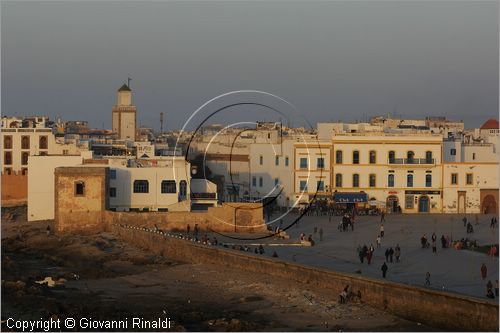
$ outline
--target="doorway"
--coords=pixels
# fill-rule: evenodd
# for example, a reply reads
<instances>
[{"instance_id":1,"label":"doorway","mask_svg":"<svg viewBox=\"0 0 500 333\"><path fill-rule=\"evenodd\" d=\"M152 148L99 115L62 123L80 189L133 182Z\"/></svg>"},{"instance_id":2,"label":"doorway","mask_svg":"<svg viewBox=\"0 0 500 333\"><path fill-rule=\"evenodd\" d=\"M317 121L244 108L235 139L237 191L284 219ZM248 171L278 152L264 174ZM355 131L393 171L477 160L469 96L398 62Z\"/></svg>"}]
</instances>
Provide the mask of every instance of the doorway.
<instances>
[{"instance_id":1,"label":"doorway","mask_svg":"<svg viewBox=\"0 0 500 333\"><path fill-rule=\"evenodd\" d=\"M420 196L418 204L418 211L421 213L428 213L429 211L429 197L425 195L421 195L423 196Z\"/></svg>"}]
</instances>

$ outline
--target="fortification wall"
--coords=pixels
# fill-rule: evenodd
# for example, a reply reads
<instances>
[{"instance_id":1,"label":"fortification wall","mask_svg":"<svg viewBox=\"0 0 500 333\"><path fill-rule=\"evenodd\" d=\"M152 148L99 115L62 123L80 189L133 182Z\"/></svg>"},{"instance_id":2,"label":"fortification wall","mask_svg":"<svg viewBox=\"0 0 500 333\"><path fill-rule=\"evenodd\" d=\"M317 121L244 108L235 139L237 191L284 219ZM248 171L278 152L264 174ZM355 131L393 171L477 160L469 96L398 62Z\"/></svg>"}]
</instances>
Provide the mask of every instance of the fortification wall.
<instances>
[{"instance_id":1,"label":"fortification wall","mask_svg":"<svg viewBox=\"0 0 500 333\"><path fill-rule=\"evenodd\" d=\"M268 258L243 252L230 250L221 247L201 245L155 233L112 225L111 230L124 240L130 243L159 255L186 262L215 264L223 267L228 266L261 274L268 274L284 280L293 280L324 288L328 288L340 291L347 285L351 286L355 292L360 291L364 302L407 319L424 323L430 326L446 330L471 331L498 331L498 305L491 302L444 292L437 291L391 282L373 279L357 275L336 272L283 261L276 258Z\"/></svg>"},{"instance_id":2,"label":"fortification wall","mask_svg":"<svg viewBox=\"0 0 500 333\"><path fill-rule=\"evenodd\" d=\"M2 206L7 206L13 204L27 204L28 179L28 175L24 175L20 172L12 172L11 174L1 173L1 198Z\"/></svg>"}]
</instances>

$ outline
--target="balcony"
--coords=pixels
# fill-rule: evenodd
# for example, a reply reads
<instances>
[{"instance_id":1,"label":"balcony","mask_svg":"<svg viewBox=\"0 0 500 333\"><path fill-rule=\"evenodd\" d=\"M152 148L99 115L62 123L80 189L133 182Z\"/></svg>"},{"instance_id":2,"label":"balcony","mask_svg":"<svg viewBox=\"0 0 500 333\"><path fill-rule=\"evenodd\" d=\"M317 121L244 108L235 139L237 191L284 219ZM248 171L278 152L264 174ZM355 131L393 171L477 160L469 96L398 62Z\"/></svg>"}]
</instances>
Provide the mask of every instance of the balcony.
<instances>
[{"instance_id":1,"label":"balcony","mask_svg":"<svg viewBox=\"0 0 500 333\"><path fill-rule=\"evenodd\" d=\"M388 159L388 164L405 165L431 165L435 164L435 159L433 158L391 158L393 159Z\"/></svg>"}]
</instances>

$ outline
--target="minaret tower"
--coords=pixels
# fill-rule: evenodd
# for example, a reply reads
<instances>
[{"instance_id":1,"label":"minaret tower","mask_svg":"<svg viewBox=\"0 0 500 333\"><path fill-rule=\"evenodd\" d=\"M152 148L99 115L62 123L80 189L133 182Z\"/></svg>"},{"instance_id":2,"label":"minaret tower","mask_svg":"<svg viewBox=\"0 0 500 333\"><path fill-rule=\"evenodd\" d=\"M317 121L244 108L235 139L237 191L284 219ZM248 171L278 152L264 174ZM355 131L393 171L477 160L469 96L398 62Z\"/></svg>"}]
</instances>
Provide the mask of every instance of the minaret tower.
<instances>
[{"instance_id":1,"label":"minaret tower","mask_svg":"<svg viewBox=\"0 0 500 333\"><path fill-rule=\"evenodd\" d=\"M126 139L135 141L136 135L136 112L137 108L132 103L132 92L128 85L124 83L120 88L117 93L117 101L116 105L112 109L112 128L113 132L117 135L117 139L125 140Z\"/></svg>"}]
</instances>

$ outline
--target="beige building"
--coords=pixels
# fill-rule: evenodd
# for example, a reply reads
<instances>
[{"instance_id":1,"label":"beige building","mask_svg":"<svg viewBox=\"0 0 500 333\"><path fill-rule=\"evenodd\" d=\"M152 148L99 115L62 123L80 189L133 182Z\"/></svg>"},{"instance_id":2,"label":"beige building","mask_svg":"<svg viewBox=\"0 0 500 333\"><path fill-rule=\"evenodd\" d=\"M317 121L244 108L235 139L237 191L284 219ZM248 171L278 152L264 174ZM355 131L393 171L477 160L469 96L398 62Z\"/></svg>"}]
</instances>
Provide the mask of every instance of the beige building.
<instances>
[{"instance_id":1,"label":"beige building","mask_svg":"<svg viewBox=\"0 0 500 333\"><path fill-rule=\"evenodd\" d=\"M135 141L136 135L136 114L137 108L132 103L132 92L127 84L123 84L117 92L117 103L112 109L112 131L117 135L117 139L122 140L128 140Z\"/></svg>"}]
</instances>

